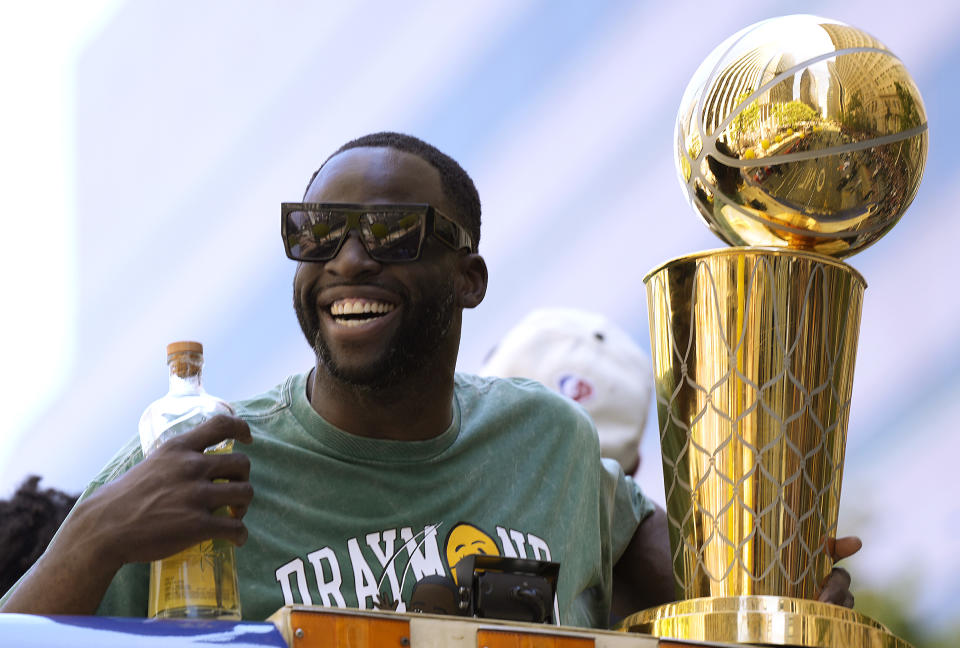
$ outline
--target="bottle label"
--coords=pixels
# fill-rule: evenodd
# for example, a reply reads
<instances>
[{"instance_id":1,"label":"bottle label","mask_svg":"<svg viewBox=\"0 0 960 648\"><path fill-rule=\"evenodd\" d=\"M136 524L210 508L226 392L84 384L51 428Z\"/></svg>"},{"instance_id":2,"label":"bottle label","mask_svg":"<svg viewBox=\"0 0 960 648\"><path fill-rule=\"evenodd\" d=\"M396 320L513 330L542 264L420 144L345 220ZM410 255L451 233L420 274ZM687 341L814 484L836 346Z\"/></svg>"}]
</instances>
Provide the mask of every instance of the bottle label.
<instances>
[{"instance_id":1,"label":"bottle label","mask_svg":"<svg viewBox=\"0 0 960 648\"><path fill-rule=\"evenodd\" d=\"M150 617L171 618L240 618L234 547L227 540L210 540L198 544L165 559L152 562L151 571L148 613Z\"/></svg>"}]
</instances>

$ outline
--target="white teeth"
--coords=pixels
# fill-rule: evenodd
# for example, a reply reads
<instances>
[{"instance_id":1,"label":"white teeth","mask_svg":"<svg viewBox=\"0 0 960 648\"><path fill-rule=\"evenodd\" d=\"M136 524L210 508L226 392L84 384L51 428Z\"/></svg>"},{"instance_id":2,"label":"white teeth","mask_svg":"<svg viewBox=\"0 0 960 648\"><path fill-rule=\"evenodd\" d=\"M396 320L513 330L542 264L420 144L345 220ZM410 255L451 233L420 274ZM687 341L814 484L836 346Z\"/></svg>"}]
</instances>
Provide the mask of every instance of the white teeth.
<instances>
[{"instance_id":1,"label":"white teeth","mask_svg":"<svg viewBox=\"0 0 960 648\"><path fill-rule=\"evenodd\" d=\"M384 302L376 302L364 300L346 299L335 301L330 307L331 315L338 318L345 315L376 314L384 314L393 310L395 305ZM357 324L362 323L362 320L349 320Z\"/></svg>"},{"instance_id":2,"label":"white teeth","mask_svg":"<svg viewBox=\"0 0 960 648\"><path fill-rule=\"evenodd\" d=\"M343 326L350 328L360 326L368 322L370 320L364 319L349 320L347 319L341 319L337 318L337 323Z\"/></svg>"}]
</instances>

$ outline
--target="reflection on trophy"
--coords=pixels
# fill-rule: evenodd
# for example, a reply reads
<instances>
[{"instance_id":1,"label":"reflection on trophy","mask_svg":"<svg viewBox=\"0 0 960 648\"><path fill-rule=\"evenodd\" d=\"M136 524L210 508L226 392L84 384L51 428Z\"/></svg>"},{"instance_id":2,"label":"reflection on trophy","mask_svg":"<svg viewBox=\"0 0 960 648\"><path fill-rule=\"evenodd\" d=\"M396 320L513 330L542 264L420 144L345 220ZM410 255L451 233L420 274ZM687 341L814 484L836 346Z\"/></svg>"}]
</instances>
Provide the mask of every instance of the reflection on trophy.
<instances>
[{"instance_id":1,"label":"reflection on trophy","mask_svg":"<svg viewBox=\"0 0 960 648\"><path fill-rule=\"evenodd\" d=\"M908 646L880 624L852 610L815 600L833 565L824 540L836 536L844 454L864 282L859 273L839 260L867 247L893 227L913 199L923 171L927 147L926 115L918 90L900 60L871 36L844 24L811 16L791 16L764 21L739 32L718 47L699 68L685 93L678 117L675 146L679 173L690 200L711 229L733 248L684 256L661 265L646 277L673 568L680 601L629 616L621 628L679 639L823 647Z\"/></svg>"}]
</instances>

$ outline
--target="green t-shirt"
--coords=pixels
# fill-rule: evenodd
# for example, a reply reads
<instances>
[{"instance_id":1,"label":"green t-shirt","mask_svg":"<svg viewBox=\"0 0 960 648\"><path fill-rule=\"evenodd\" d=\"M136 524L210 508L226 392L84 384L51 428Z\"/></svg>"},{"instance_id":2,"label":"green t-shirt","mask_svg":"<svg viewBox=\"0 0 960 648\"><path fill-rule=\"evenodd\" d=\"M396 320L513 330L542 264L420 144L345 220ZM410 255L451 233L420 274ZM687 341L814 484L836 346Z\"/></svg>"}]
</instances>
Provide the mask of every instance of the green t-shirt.
<instances>
[{"instance_id":1,"label":"green t-shirt","mask_svg":"<svg viewBox=\"0 0 960 648\"><path fill-rule=\"evenodd\" d=\"M314 411L306 398L306 374L299 374L263 395L235 404L237 414L249 423L254 443L239 449L250 457L254 498L244 520L249 532L247 543L236 551L243 618L261 621L286 603L373 608L382 592L405 609L416 581L428 575L450 576L453 564L472 547L504 556L556 561L561 564L555 610L561 624L604 627L609 617L612 567L652 506L613 461L600 459L597 433L584 411L533 381L456 375L453 423L441 436L424 441L378 440L349 434L330 425ZM98 610L98 615L139 616L146 615L148 571L146 564L131 564L120 569ZM137 439L120 452L82 496L123 473L142 458Z\"/></svg>"}]
</instances>

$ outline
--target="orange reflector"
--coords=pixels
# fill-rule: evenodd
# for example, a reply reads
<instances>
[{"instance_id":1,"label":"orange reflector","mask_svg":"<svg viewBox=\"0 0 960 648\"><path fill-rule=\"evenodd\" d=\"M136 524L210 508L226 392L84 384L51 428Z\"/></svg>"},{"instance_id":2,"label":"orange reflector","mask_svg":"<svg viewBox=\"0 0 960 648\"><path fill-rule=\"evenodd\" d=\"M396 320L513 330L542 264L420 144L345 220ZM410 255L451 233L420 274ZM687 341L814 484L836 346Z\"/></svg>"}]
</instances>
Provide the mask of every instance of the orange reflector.
<instances>
[{"instance_id":1,"label":"orange reflector","mask_svg":"<svg viewBox=\"0 0 960 648\"><path fill-rule=\"evenodd\" d=\"M409 621L404 619L365 617L354 615L343 615L328 613L318 614L293 610L290 616L290 626L293 631L293 637L291 648L319 648L323 647L350 648L402 648L410 646L410 630Z\"/></svg>"},{"instance_id":2,"label":"orange reflector","mask_svg":"<svg viewBox=\"0 0 960 648\"><path fill-rule=\"evenodd\" d=\"M593 637L575 637L571 636L537 632L490 629L477 629L477 648L593 648L595 644Z\"/></svg>"}]
</instances>

